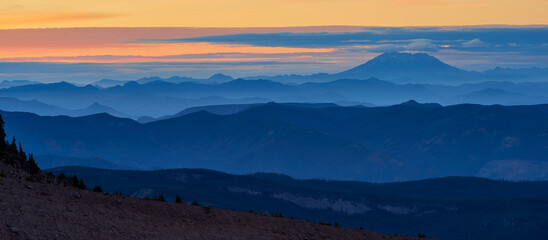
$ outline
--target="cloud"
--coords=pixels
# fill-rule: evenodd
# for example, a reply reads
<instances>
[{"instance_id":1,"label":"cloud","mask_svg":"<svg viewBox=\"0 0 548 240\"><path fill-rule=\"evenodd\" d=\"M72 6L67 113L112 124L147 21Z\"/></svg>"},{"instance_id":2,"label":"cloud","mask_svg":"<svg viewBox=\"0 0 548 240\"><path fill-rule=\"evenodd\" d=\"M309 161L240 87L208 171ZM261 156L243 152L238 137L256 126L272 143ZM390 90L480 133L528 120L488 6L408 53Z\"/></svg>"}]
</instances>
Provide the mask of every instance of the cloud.
<instances>
[{"instance_id":1,"label":"cloud","mask_svg":"<svg viewBox=\"0 0 548 240\"><path fill-rule=\"evenodd\" d=\"M415 39L417 40L413 40L408 46L406 50L411 51L420 51L431 52L435 52L439 50L439 48L436 44L432 43L432 40L426 39Z\"/></svg>"},{"instance_id":2,"label":"cloud","mask_svg":"<svg viewBox=\"0 0 548 240\"><path fill-rule=\"evenodd\" d=\"M438 51L438 45L450 46L454 50L459 50L485 52L523 51L533 54L548 53L548 48L543 45L548 37L548 27L524 27L520 28L512 27L505 28L501 27L461 27L457 28L437 27L379 28L365 28L360 32L342 32L332 33L328 32L304 33L255 33L216 35L188 38L154 39L136 39L137 42L164 42L168 43L189 42L204 42L218 44L239 44L257 46L303 48L347 48L363 46L365 44L372 46L371 51L379 51L384 48L400 48L399 44L405 44L410 51L426 51L431 52ZM516 43L516 47L510 47L507 43ZM462 39L474 39L463 43ZM384 45L386 44L397 44L395 45Z\"/></svg>"},{"instance_id":3,"label":"cloud","mask_svg":"<svg viewBox=\"0 0 548 240\"><path fill-rule=\"evenodd\" d=\"M365 49L369 52L397 52L405 50L405 48L403 45L397 44L381 44Z\"/></svg>"},{"instance_id":4,"label":"cloud","mask_svg":"<svg viewBox=\"0 0 548 240\"><path fill-rule=\"evenodd\" d=\"M471 48L484 47L488 45L488 44L484 42L477 38L463 43L462 42L462 46L466 48Z\"/></svg>"}]
</instances>

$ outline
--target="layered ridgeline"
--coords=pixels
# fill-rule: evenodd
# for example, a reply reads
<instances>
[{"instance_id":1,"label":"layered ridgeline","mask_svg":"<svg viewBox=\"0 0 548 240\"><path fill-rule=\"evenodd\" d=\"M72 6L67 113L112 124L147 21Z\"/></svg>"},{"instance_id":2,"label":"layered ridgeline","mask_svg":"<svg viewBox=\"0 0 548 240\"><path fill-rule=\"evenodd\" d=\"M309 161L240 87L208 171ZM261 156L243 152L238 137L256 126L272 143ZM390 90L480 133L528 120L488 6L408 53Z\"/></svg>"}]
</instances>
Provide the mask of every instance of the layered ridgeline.
<instances>
[{"instance_id":1,"label":"layered ridgeline","mask_svg":"<svg viewBox=\"0 0 548 240\"><path fill-rule=\"evenodd\" d=\"M462 239L477 240L545 239L548 234L546 226L548 222L548 182L518 182L496 181L478 178L451 177L419 181L378 184L371 183L315 180L298 180L282 175L261 173L248 175L234 175L202 169L179 169L152 171L127 171L77 167L59 167L51 170L56 173L76 174L86 180L86 183L103 186L103 190L110 192L120 192L128 196L153 198L162 194L168 201L174 201L178 195L185 202L243 211L275 214L309 221L336 224L346 227L359 228L384 233L417 236L417 231L429 237L452 240Z\"/></svg>"},{"instance_id":2,"label":"layered ridgeline","mask_svg":"<svg viewBox=\"0 0 548 240\"><path fill-rule=\"evenodd\" d=\"M288 76L236 79L222 75L216 75L207 81L182 77L162 78L152 77L129 81L106 80L85 86L78 86L65 82L45 84L27 83L26 85L0 89L0 110L32 112L42 115L58 115L81 116L83 112L92 113L107 112L111 115L136 118L143 116L160 117L173 114L185 108L208 105L263 103L271 101L284 102L336 103L342 105L392 105L411 99L423 102L436 102L445 105L463 103L492 104L501 104L505 105L546 103L548 99L548 69L525 69L519 70L497 69L482 73L465 71L446 64L435 58L426 54L388 53L379 56L362 65L337 74L320 74L309 76Z\"/></svg>"},{"instance_id":3,"label":"layered ridgeline","mask_svg":"<svg viewBox=\"0 0 548 240\"><path fill-rule=\"evenodd\" d=\"M21 146L4 141L3 121L0 115L0 175L0 235L2 239L178 239L182 237L190 239L346 239L413 239L408 237L385 236L360 229L345 229L338 225L313 223L286 218L279 213L268 214L264 213L247 213L217 209L209 206L200 207L195 204L183 204L180 200L175 203L166 203L163 195L157 195L150 199L143 199L121 196L120 191L116 194L102 193L102 188L98 185L89 190L83 181L76 176L68 177L63 173L56 175L42 172L36 165L32 156L24 153Z\"/></svg>"},{"instance_id":4,"label":"layered ridgeline","mask_svg":"<svg viewBox=\"0 0 548 240\"><path fill-rule=\"evenodd\" d=\"M274 172L301 178L317 178L382 182L449 176L479 176L497 179L536 180L548 179L548 165L546 161L548 154L548 105L518 106L489 106L465 104L443 107L437 104L420 104L410 100L402 104L386 107L342 107L329 105L283 104L272 103L242 107L239 112L223 115L214 114L204 110L144 124L128 119L118 118L104 114L76 118L66 117L43 117L28 113L2 112L5 119L11 123L6 127L8 134L17 134L37 156L38 164L42 164L40 156L49 155L50 162L44 161L42 166L82 165L94 167L97 159L105 166L104 161L119 168L153 169L162 168L205 168L233 173ZM70 162L75 158L81 159L77 162ZM233 112L235 106L228 106ZM63 157L55 161L55 156Z\"/></svg>"}]
</instances>

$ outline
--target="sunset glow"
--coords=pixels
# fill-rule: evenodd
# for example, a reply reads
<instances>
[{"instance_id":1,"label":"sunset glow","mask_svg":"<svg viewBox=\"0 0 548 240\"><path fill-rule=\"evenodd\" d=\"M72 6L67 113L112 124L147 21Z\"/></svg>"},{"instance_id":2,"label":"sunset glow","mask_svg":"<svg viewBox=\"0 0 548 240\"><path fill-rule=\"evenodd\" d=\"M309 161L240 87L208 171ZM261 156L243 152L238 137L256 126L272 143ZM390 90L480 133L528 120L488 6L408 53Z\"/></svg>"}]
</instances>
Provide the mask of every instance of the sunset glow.
<instances>
[{"instance_id":1,"label":"sunset glow","mask_svg":"<svg viewBox=\"0 0 548 240\"><path fill-rule=\"evenodd\" d=\"M478 70L499 66L545 66L547 55L543 53L548 45L540 40L546 32L548 2L541 0L516 1L473 0L365 0L322 0L318 1L304 0L297 1L251 0L227 1L215 0L193 1L158 0L80 1L53 0L49 1L27 0L4 0L0 5L0 62L105 63L140 63L167 62L185 64L217 64L198 68L179 68L167 74L162 67L139 73L144 77L152 74L209 75L205 71L228 72L241 76L281 72L291 74L339 71L362 63L384 52L428 52L456 66ZM0 72L5 79L31 78L42 75L36 74ZM96 72L92 69L80 75L92 76ZM482 51L482 58L470 57Z\"/></svg>"},{"instance_id":2,"label":"sunset glow","mask_svg":"<svg viewBox=\"0 0 548 240\"><path fill-rule=\"evenodd\" d=\"M0 2L0 28L44 28L67 27L198 27L269 27L292 26L352 25L371 26L435 26L458 25L499 24L548 24L547 12L548 2L541 0L528 0L524 1L514 0L503 1L493 0L389 0L385 1L377 0L322 0L318 1L304 0L295 1L281 0L246 0L232 1L214 0L192 1L159 0L155 1L132 0L106 1L108 0L86 1L79 0L75 1L57 0L48 1L32 0L7 0Z\"/></svg>"}]
</instances>

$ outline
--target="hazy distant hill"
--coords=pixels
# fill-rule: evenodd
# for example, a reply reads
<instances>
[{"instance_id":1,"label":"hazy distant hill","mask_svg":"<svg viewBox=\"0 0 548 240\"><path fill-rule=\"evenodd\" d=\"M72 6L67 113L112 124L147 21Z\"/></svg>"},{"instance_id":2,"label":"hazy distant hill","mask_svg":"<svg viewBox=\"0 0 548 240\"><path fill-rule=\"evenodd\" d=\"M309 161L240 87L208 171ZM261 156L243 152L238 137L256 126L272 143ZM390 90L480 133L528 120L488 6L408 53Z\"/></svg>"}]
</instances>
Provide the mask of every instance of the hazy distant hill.
<instances>
[{"instance_id":1,"label":"hazy distant hill","mask_svg":"<svg viewBox=\"0 0 548 240\"><path fill-rule=\"evenodd\" d=\"M213 105L194 107L188 108L180 112L173 115L170 115L155 119L153 118L140 118L138 121L142 123L146 123L155 121L162 120L179 117L193 113L201 111L206 111L214 114L221 115L229 115L233 114L255 107L262 105L264 103L256 103L252 104L233 104L217 105ZM307 108L316 108L335 107L339 105L332 103L312 103L314 104L306 103L283 103L283 105L300 107Z\"/></svg>"},{"instance_id":2,"label":"hazy distant hill","mask_svg":"<svg viewBox=\"0 0 548 240\"><path fill-rule=\"evenodd\" d=\"M86 158L97 157L121 165L150 168L201 167L234 173L265 172L285 173L296 177L385 181L403 180L455 175L472 176L488 173L492 178L548 179L546 171L538 171L536 162L545 162L548 154L548 116L545 105L505 107L501 106L457 105L445 107L435 104L420 104L413 101L388 107L337 107L311 108L270 103L251 108L231 115L217 115L203 111L164 120L141 124L129 119L122 119L103 114L77 118L63 117L40 117L34 114L2 112L5 120L12 124L7 125L8 135L16 132L32 152L38 155L55 155ZM521 172L521 175L507 174L512 170ZM512 165L500 160L512 160Z\"/></svg>"},{"instance_id":3,"label":"hazy distant hill","mask_svg":"<svg viewBox=\"0 0 548 240\"><path fill-rule=\"evenodd\" d=\"M0 97L0 109L5 111L9 111L28 112L35 113L39 115L66 115L70 111L53 105L46 104L35 100L20 100L15 98L7 97Z\"/></svg>"},{"instance_id":4,"label":"hazy distant hill","mask_svg":"<svg viewBox=\"0 0 548 240\"><path fill-rule=\"evenodd\" d=\"M5 80L0 82L0 88L7 88L16 86L20 86L32 84L37 84L40 82L25 80Z\"/></svg>"},{"instance_id":5,"label":"hazy distant hill","mask_svg":"<svg viewBox=\"0 0 548 240\"><path fill-rule=\"evenodd\" d=\"M103 105L98 103L94 103L87 107L88 108L74 110L70 111L68 115L71 116L83 116L96 114L101 113L106 113L113 116L117 117L126 118L133 118L112 108Z\"/></svg>"},{"instance_id":6,"label":"hazy distant hill","mask_svg":"<svg viewBox=\"0 0 548 240\"><path fill-rule=\"evenodd\" d=\"M34 100L68 109L79 109L86 108L95 103L110 107L131 116L148 116L152 119L175 114L187 108L210 105L266 103L271 101L282 102L335 103L368 103L376 105L392 105L411 99L415 99L421 102L436 102L446 105L464 103L515 105L536 104L548 103L548 82L513 83L509 82L486 82L462 84L456 86L433 84L398 84L373 78L363 80L349 79L342 79L326 82L310 82L297 85L284 84L267 80L248 80L238 79L218 84L208 84L193 82L186 82L176 83L161 81L154 81L141 84L134 81L128 82L123 85L106 88L102 88L89 85L79 87L65 82L50 84L39 84L0 89L0 94L4 97L8 97L26 100Z\"/></svg>"},{"instance_id":7,"label":"hazy distant hill","mask_svg":"<svg viewBox=\"0 0 548 240\"><path fill-rule=\"evenodd\" d=\"M156 81L160 81L174 83L190 82L209 83L209 84L214 83L219 83L228 82L234 79L230 76L218 73L220 74L215 74L210 77L206 79L198 79L194 78L186 77L173 76L169 78L153 77L147 77L139 79L135 81L141 84L144 84ZM116 80L108 79L103 79L90 84L92 85L101 87L105 88L117 86L121 86L131 81Z\"/></svg>"},{"instance_id":8,"label":"hazy distant hill","mask_svg":"<svg viewBox=\"0 0 548 240\"><path fill-rule=\"evenodd\" d=\"M118 117L129 118L131 117L116 110L98 103L95 103L85 108L80 109L70 110L59 107L52 105L47 104L34 100L21 100L14 98L0 98L0 110L6 111L23 112L29 112L37 114L43 116L56 116L63 115L75 117L95 114L102 113L106 113Z\"/></svg>"},{"instance_id":9,"label":"hazy distant hill","mask_svg":"<svg viewBox=\"0 0 548 240\"><path fill-rule=\"evenodd\" d=\"M352 182L309 180L298 180L282 175L271 174L233 175L208 170L192 169L177 169L146 172L142 171L120 171L75 167L63 167L54 169L53 173L77 174L88 184L103 186L104 190L111 192L120 191L124 194L136 197L152 197L161 194L171 201L178 195L186 202L196 201L201 204L228 209L259 212L281 212L283 216L317 222L336 222L342 226L355 228L360 227L378 232L414 236L418 232L422 232L431 237L443 239L542 239L548 232L545 226L548 222L548 209L545 203L548 199L548 182L518 182L496 181L478 178L451 177L409 182L378 184L362 182Z\"/></svg>"}]
</instances>

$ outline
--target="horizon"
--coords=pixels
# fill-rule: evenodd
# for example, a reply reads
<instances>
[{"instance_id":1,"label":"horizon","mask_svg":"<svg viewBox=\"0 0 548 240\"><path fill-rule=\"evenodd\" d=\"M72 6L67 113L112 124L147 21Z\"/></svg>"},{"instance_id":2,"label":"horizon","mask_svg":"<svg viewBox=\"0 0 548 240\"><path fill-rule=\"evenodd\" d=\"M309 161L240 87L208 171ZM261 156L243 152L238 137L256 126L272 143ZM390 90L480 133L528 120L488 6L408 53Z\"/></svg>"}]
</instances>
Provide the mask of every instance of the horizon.
<instances>
[{"instance_id":1,"label":"horizon","mask_svg":"<svg viewBox=\"0 0 548 240\"><path fill-rule=\"evenodd\" d=\"M22 29L0 29L0 70L0 80L28 80L44 82L65 81L80 83L93 82L103 79L132 80L154 76L165 78L173 76L204 78L219 73L235 77L272 76L287 74L307 75L318 73L337 73L362 64L385 52L427 53L450 65L469 71L485 71L496 67L515 68L548 67L548 43L543 39L548 39L548 25L522 26L510 25L483 26L402 27L323 26L238 28L162 27L101 27ZM39 63L45 66L37 68L28 63Z\"/></svg>"}]
</instances>

